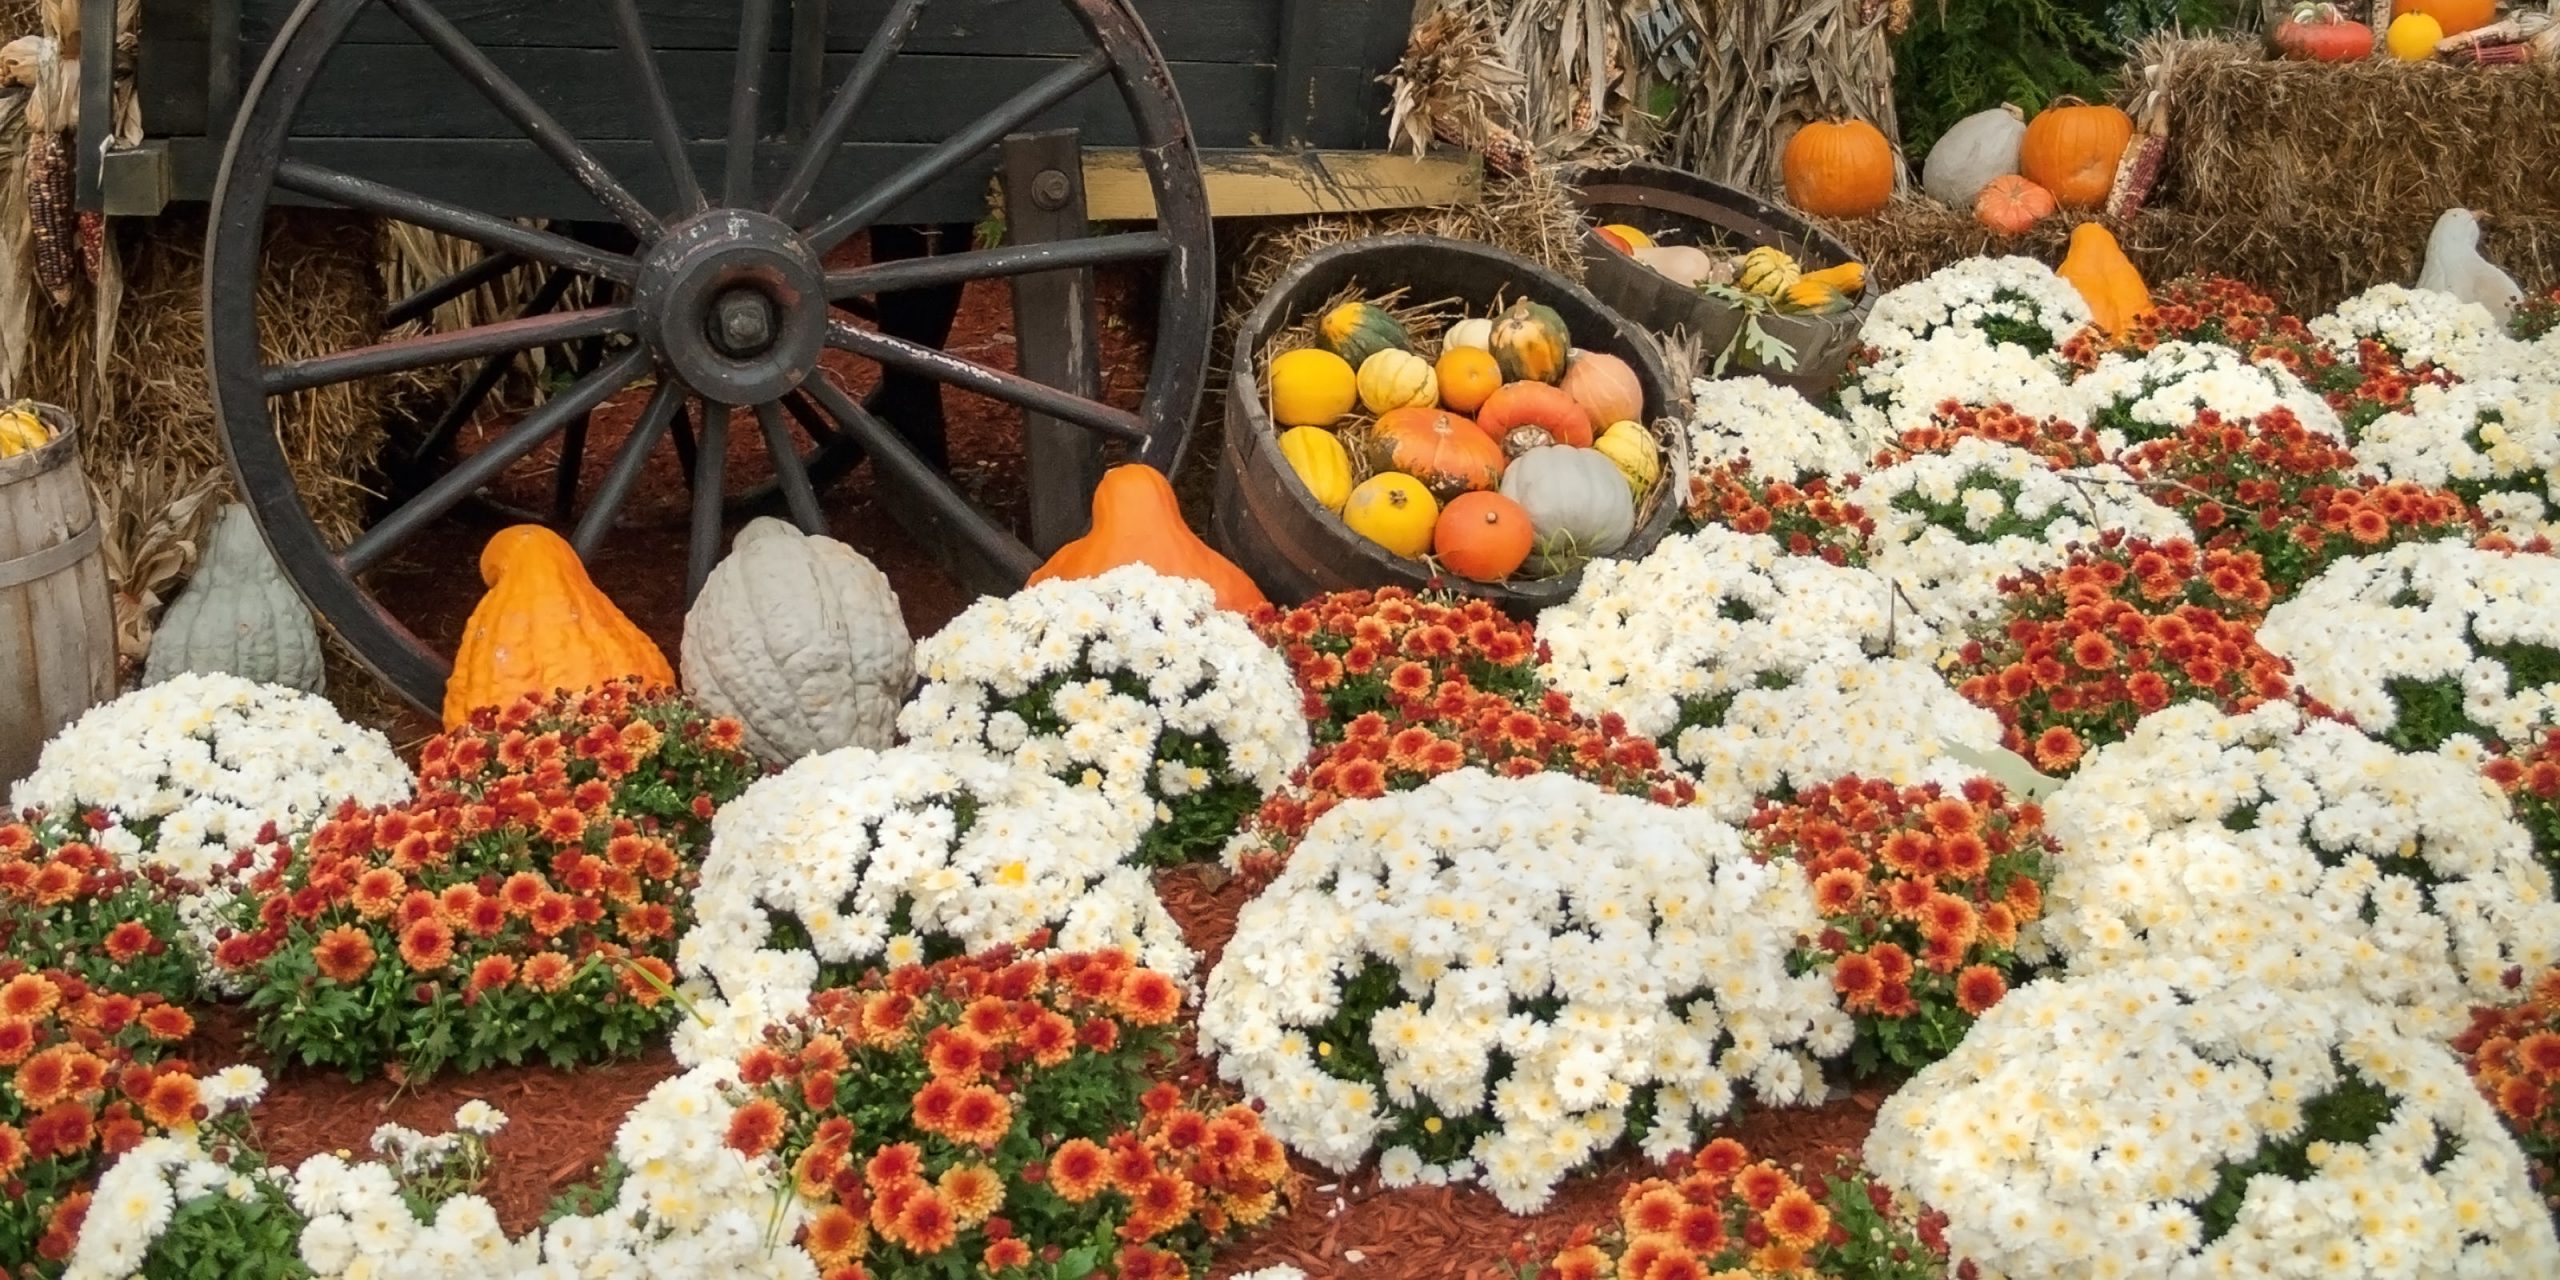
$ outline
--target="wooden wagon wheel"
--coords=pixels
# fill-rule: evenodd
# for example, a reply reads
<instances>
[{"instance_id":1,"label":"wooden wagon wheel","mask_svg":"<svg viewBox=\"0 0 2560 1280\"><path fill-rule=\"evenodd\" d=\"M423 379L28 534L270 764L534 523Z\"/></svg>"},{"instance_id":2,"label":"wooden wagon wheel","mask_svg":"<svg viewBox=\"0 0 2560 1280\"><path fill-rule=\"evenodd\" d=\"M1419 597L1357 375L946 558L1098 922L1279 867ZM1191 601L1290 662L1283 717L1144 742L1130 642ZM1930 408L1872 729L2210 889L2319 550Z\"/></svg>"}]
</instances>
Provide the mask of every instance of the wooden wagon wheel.
<instances>
[{"instance_id":1,"label":"wooden wagon wheel","mask_svg":"<svg viewBox=\"0 0 2560 1280\"><path fill-rule=\"evenodd\" d=\"M740 0L740 54L729 98L724 171L709 185L697 173L635 0L552 0L566 19L597 3L609 11L635 103L674 197L652 208L436 7L435 0L303 0L281 27L243 101L215 188L205 281L209 372L236 479L270 545L304 597L375 672L421 708L438 706L450 664L367 592L362 576L552 437L581 449L587 417L623 391L655 383L598 489L579 503L574 466L563 466L558 516L583 556L602 544L656 448L676 447L693 489L686 584L696 590L722 551L728 428L742 414L761 432L791 517L814 532L825 526L812 475L858 450L933 528L1018 582L1038 561L1019 540L974 507L895 430L817 371L829 350L1076 424L1117 443L1126 458L1170 470L1183 449L1204 377L1214 307L1209 210L1189 129L1163 59L1126 0L1063 0L1089 47L833 209L814 199L854 125L931 0L894 0L775 184L758 181L760 103L776 0ZM301 104L356 18L376 3L398 17L629 234L626 253L296 157L293 125ZM280 194L399 220L484 246L487 262L394 305L392 318L413 317L521 265L592 286L601 303L562 310L558 297L515 318L279 364L261 354L256 287L268 208ZM317 387L586 345L594 367L383 514L347 547L331 546L293 483L271 410L276 398ZM1155 228L1076 241L995 248L829 270L828 253L1053 108L1107 77L1130 119L1158 208ZM1164 264L1150 380L1134 413L852 323L881 294L1129 261ZM804 459L794 425L820 446Z\"/></svg>"}]
</instances>

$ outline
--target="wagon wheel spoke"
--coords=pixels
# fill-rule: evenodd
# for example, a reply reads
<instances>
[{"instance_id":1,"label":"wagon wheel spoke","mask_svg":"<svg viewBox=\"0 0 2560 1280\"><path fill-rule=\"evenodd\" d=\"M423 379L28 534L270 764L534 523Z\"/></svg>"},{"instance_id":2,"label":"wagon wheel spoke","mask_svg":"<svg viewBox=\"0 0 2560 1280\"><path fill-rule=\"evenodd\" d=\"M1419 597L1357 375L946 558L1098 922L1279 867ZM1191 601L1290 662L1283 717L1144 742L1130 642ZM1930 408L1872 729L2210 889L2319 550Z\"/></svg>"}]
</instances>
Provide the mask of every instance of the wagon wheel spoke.
<instances>
[{"instance_id":1,"label":"wagon wheel spoke","mask_svg":"<svg viewBox=\"0 0 2560 1280\"><path fill-rule=\"evenodd\" d=\"M817 536L827 533L827 521L818 501L808 470L784 420L783 410L777 401L757 405L755 410L781 491L794 522L805 533Z\"/></svg>"},{"instance_id":2,"label":"wagon wheel spoke","mask_svg":"<svg viewBox=\"0 0 2560 1280\"><path fill-rule=\"evenodd\" d=\"M454 401L448 405L408 457L413 466L436 457L474 416L514 363L520 351L488 356ZM551 312L565 296L575 278L570 272L556 270L548 274L543 283L519 311L518 320L537 318Z\"/></svg>"},{"instance_id":3,"label":"wagon wheel spoke","mask_svg":"<svg viewBox=\"0 0 2560 1280\"><path fill-rule=\"evenodd\" d=\"M273 184L284 190L338 204L349 209L409 223L495 249L510 251L530 260L623 282L632 280L640 269L637 262L626 256L604 252L564 236L538 230L409 191L290 158L279 163Z\"/></svg>"},{"instance_id":4,"label":"wagon wheel spoke","mask_svg":"<svg viewBox=\"0 0 2560 1280\"><path fill-rule=\"evenodd\" d=\"M987 396L1028 411L1054 417L1119 440L1143 445L1151 434L1138 415L922 345L839 322L829 322L828 346L873 360L886 368L912 373L960 390Z\"/></svg>"},{"instance_id":5,"label":"wagon wheel spoke","mask_svg":"<svg viewBox=\"0 0 2560 1280\"><path fill-rule=\"evenodd\" d=\"M816 123L771 210L776 219L796 223L809 198L885 68L903 47L927 0L894 0L855 64Z\"/></svg>"},{"instance_id":6,"label":"wagon wheel spoke","mask_svg":"<svg viewBox=\"0 0 2560 1280\"><path fill-rule=\"evenodd\" d=\"M449 332L395 340L332 355L299 360L265 367L260 374L262 389L271 396L489 356L510 356L538 347L635 332L639 314L631 307L603 307L511 320Z\"/></svg>"},{"instance_id":7,"label":"wagon wheel spoke","mask_svg":"<svg viewBox=\"0 0 2560 1280\"><path fill-rule=\"evenodd\" d=\"M686 600L689 605L699 594L721 552L724 530L727 435L732 409L728 406L704 402L701 433L696 461L691 470L694 482L688 553Z\"/></svg>"},{"instance_id":8,"label":"wagon wheel spoke","mask_svg":"<svg viewBox=\"0 0 2560 1280\"><path fill-rule=\"evenodd\" d=\"M1012 245L869 265L827 274L829 298L839 300L1045 272L1160 259L1173 252L1170 238L1158 230L1038 244Z\"/></svg>"},{"instance_id":9,"label":"wagon wheel spoke","mask_svg":"<svg viewBox=\"0 0 2560 1280\"><path fill-rule=\"evenodd\" d=\"M808 394L801 391L795 391L783 400L784 407L791 417L821 449L841 446L858 448L854 441L836 428Z\"/></svg>"},{"instance_id":10,"label":"wagon wheel spoke","mask_svg":"<svg viewBox=\"0 0 2560 1280\"><path fill-rule=\"evenodd\" d=\"M646 348L631 347L527 415L519 424L488 444L367 531L337 557L342 571L351 576L363 574L441 515L469 497L572 420L590 413L646 371L651 358Z\"/></svg>"},{"instance_id":11,"label":"wagon wheel spoke","mask_svg":"<svg viewBox=\"0 0 2560 1280\"><path fill-rule=\"evenodd\" d=\"M382 326L386 331L428 318L442 306L502 278L523 264L523 259L512 252L499 251L486 254L475 263L405 297L386 309Z\"/></svg>"},{"instance_id":12,"label":"wagon wheel spoke","mask_svg":"<svg viewBox=\"0 0 2560 1280\"><path fill-rule=\"evenodd\" d=\"M931 509L928 517L980 551L1001 572L1019 582L1038 568L1041 559L1018 539L960 496L941 473L923 460L899 434L822 376L812 378L803 388L843 430L864 448L874 467L902 491L920 496Z\"/></svg>"},{"instance_id":13,"label":"wagon wheel spoke","mask_svg":"<svg viewBox=\"0 0 2560 1280\"><path fill-rule=\"evenodd\" d=\"M640 480L660 438L666 436L681 406L682 390L677 381L661 379L619 450L605 477L571 535L572 546L582 560L591 558Z\"/></svg>"},{"instance_id":14,"label":"wagon wheel spoke","mask_svg":"<svg viewBox=\"0 0 2560 1280\"><path fill-rule=\"evenodd\" d=\"M773 0L741 0L740 31L735 74L729 112L724 197L728 205L741 208L753 200L755 154L761 134L759 126L765 64L770 55L773 25Z\"/></svg>"},{"instance_id":15,"label":"wagon wheel spoke","mask_svg":"<svg viewBox=\"0 0 2560 1280\"><path fill-rule=\"evenodd\" d=\"M1112 66L1109 52L1099 47L1066 64L1009 99L913 161L862 196L833 212L806 231L813 248L823 257L855 232L868 226L1007 135L1106 75Z\"/></svg>"},{"instance_id":16,"label":"wagon wheel spoke","mask_svg":"<svg viewBox=\"0 0 2560 1280\"><path fill-rule=\"evenodd\" d=\"M660 220L632 194L566 128L432 5L429 0L382 0L544 153L556 162L611 215L646 241L664 233Z\"/></svg>"},{"instance_id":17,"label":"wagon wheel spoke","mask_svg":"<svg viewBox=\"0 0 2560 1280\"><path fill-rule=\"evenodd\" d=\"M570 418L564 435L555 472L550 523L555 526L565 526L574 512L582 477L588 435L592 425L593 410Z\"/></svg>"},{"instance_id":18,"label":"wagon wheel spoke","mask_svg":"<svg viewBox=\"0 0 2560 1280\"><path fill-rule=\"evenodd\" d=\"M637 7L637 0L609 0L617 41L631 69L644 107L651 139L674 186L678 204L685 213L698 213L707 207L707 201L684 142L683 127L674 110L666 84Z\"/></svg>"}]
</instances>

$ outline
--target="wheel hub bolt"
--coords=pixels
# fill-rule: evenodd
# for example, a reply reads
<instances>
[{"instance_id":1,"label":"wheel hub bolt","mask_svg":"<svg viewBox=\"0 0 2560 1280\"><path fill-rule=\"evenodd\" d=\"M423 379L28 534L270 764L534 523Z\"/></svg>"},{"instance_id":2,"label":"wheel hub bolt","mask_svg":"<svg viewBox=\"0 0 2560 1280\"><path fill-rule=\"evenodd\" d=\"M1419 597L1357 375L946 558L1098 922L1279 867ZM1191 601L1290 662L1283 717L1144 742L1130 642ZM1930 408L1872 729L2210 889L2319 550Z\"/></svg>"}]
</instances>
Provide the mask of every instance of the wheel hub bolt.
<instances>
[{"instance_id":1,"label":"wheel hub bolt","mask_svg":"<svg viewBox=\"0 0 2560 1280\"><path fill-rule=\"evenodd\" d=\"M707 317L707 336L714 348L726 356L738 359L752 358L769 350L775 342L779 316L773 302L758 290L742 287L730 290L717 298Z\"/></svg>"}]
</instances>

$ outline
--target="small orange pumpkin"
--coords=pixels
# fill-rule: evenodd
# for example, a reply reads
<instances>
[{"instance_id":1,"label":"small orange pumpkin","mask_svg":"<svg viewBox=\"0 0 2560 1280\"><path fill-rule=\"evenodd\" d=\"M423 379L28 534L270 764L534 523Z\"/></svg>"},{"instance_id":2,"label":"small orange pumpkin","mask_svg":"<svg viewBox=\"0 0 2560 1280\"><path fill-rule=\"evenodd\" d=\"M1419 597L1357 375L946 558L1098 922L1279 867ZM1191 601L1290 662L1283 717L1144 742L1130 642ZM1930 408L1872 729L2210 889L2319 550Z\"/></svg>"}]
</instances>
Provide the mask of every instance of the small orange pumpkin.
<instances>
[{"instance_id":1,"label":"small orange pumpkin","mask_svg":"<svg viewBox=\"0 0 2560 1280\"><path fill-rule=\"evenodd\" d=\"M1891 199L1896 171L1893 145L1874 125L1862 120L1808 122L1789 140L1780 162L1789 201L1806 212L1823 217L1864 217L1880 211Z\"/></svg>"},{"instance_id":2,"label":"small orange pumpkin","mask_svg":"<svg viewBox=\"0 0 2560 1280\"><path fill-rule=\"evenodd\" d=\"M1220 608L1247 614L1268 601L1251 577L1196 536L1183 518L1171 486L1162 473L1144 465L1130 464L1112 468L1101 481L1093 499L1091 532L1065 546L1029 577L1027 585L1055 579L1092 578L1126 564L1144 564L1167 576L1192 578L1210 584Z\"/></svg>"},{"instance_id":3,"label":"small orange pumpkin","mask_svg":"<svg viewBox=\"0 0 2560 1280\"><path fill-rule=\"evenodd\" d=\"M2093 209L2102 206L2111 192L2120 161L2135 132L2133 122L2125 112L2111 105L2092 105L2067 97L2056 100L2030 122L2020 150L2020 174L2051 192L2061 209Z\"/></svg>"},{"instance_id":4,"label":"small orange pumpkin","mask_svg":"<svg viewBox=\"0 0 2560 1280\"><path fill-rule=\"evenodd\" d=\"M1417 477L1438 495L1491 488L1498 484L1507 459L1497 443L1468 418L1440 410L1412 407L1390 411L1379 419L1370 433L1378 446L1374 470L1400 472Z\"/></svg>"},{"instance_id":5,"label":"small orange pumpkin","mask_svg":"<svg viewBox=\"0 0 2560 1280\"><path fill-rule=\"evenodd\" d=\"M2019 236L2059 210L2051 192L2020 175L1996 177L1982 189L1975 202L1976 219L1983 225L2003 236Z\"/></svg>"},{"instance_id":6,"label":"small orange pumpkin","mask_svg":"<svg viewBox=\"0 0 2560 1280\"><path fill-rule=\"evenodd\" d=\"M1441 402L1444 407L1461 414L1474 414L1503 382L1499 361L1486 349L1452 345L1441 357L1436 366Z\"/></svg>"},{"instance_id":7,"label":"small orange pumpkin","mask_svg":"<svg viewBox=\"0 0 2560 1280\"><path fill-rule=\"evenodd\" d=\"M1589 448L1597 432L1588 410L1561 388L1539 382L1514 382L1496 391L1479 411L1475 423L1488 436L1498 441L1519 427L1537 427L1547 432L1557 444Z\"/></svg>"},{"instance_id":8,"label":"small orange pumpkin","mask_svg":"<svg viewBox=\"0 0 2560 1280\"><path fill-rule=\"evenodd\" d=\"M1559 386L1584 408L1594 424L1610 424L1644 418L1644 389L1634 370L1624 359L1604 353L1586 352L1571 362Z\"/></svg>"},{"instance_id":9,"label":"small orange pumpkin","mask_svg":"<svg viewBox=\"0 0 2560 1280\"><path fill-rule=\"evenodd\" d=\"M489 540L480 558L480 573L488 589L470 617L444 694L443 721L447 731L462 727L475 709L507 706L525 696L581 691L632 676L654 686L674 686L676 677L664 652L595 586L569 542L538 524L504 529Z\"/></svg>"},{"instance_id":10,"label":"small orange pumpkin","mask_svg":"<svg viewBox=\"0 0 2560 1280\"><path fill-rule=\"evenodd\" d=\"M1513 500L1495 492L1471 492L1458 497L1441 512L1434 533L1434 554L1443 567L1463 577L1480 582L1497 582L1508 578L1526 562L1534 546L1534 527L1528 512Z\"/></svg>"},{"instance_id":11,"label":"small orange pumpkin","mask_svg":"<svg viewBox=\"0 0 2560 1280\"><path fill-rule=\"evenodd\" d=\"M2490 24L2496 18L2497 0L2400 0L2393 8L2395 14L2421 14L2434 18L2446 36L2459 35Z\"/></svg>"}]
</instances>

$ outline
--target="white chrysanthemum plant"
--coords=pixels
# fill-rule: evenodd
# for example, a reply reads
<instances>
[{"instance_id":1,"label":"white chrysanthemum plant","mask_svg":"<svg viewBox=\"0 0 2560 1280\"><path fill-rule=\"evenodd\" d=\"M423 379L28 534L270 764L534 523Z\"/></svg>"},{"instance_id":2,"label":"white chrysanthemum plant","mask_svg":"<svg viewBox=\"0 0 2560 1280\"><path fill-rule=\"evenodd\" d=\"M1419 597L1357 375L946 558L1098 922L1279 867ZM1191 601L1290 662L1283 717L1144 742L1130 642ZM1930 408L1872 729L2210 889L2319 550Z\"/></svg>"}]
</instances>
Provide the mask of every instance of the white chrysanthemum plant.
<instances>
[{"instance_id":1,"label":"white chrysanthemum plant","mask_svg":"<svg viewBox=\"0 0 2560 1280\"><path fill-rule=\"evenodd\" d=\"M785 1173L770 1155L749 1160L723 1141L734 1107L735 1067L725 1061L661 1083L626 1117L613 1143L624 1173L598 1211L560 1217L538 1232L510 1240L484 1196L454 1187L474 1182L487 1157L485 1141L507 1122L483 1102L466 1103L456 1115L457 1133L431 1136L388 1125L375 1134L376 1160L319 1153L292 1170L248 1167L244 1152L229 1163L214 1159L195 1137L148 1139L104 1172L65 1280L123 1280L155 1261L188 1275L222 1263L272 1264L276 1258L245 1259L205 1237L225 1221L218 1213L199 1213L196 1233L172 1223L202 1202L225 1199L284 1217L297 1260L313 1280L398 1276L406 1280L574 1280L578 1277L755 1277L761 1280L816 1280L819 1268L793 1240L805 1212L797 1197L781 1194Z\"/></svg>"},{"instance_id":2,"label":"white chrysanthemum plant","mask_svg":"<svg viewBox=\"0 0 2560 1280\"><path fill-rule=\"evenodd\" d=\"M1837 477L1861 472L1891 438L1870 435L1851 422L1824 412L1796 390L1755 377L1697 380L1693 385L1693 412L1687 428L1691 466L1700 471L1723 465L1741 466L1753 480L1796 483L1811 477Z\"/></svg>"},{"instance_id":3,"label":"white chrysanthemum plant","mask_svg":"<svg viewBox=\"0 0 2560 1280\"><path fill-rule=\"evenodd\" d=\"M2205 409L2213 411L2226 421L2250 420L2278 409L2290 410L2306 429L2341 440L2347 435L2333 407L2291 371L2273 362L2253 361L2229 346L2171 341L2143 354L2109 354L2072 384L2070 419L2092 428L2111 455L2133 444L2168 437L2194 424Z\"/></svg>"},{"instance_id":4,"label":"white chrysanthemum plant","mask_svg":"<svg viewBox=\"0 0 2560 1280\"><path fill-rule=\"evenodd\" d=\"M1844 1052L1855 1033L1823 974L1790 975L1790 949L1820 924L1802 876L1751 859L1734 829L1697 809L1669 810L1559 774L1508 780L1467 768L1413 791L1341 804L1316 822L1277 881L1248 905L1208 985L1199 1021L1201 1047L1265 1109L1265 1123L1296 1152L1343 1172L1377 1152L1390 1183L1480 1176L1508 1210L1533 1213L1565 1175L1616 1145L1633 1115L1650 1115L1646 1150L1660 1158L1691 1148L1706 1125L1733 1107L1739 1084L1773 1105L1799 1102L1819 1081L1811 1056Z\"/></svg>"},{"instance_id":5,"label":"white chrysanthemum plant","mask_svg":"<svg viewBox=\"0 0 2560 1280\"><path fill-rule=\"evenodd\" d=\"M1130 840L1098 793L1065 785L1030 765L909 746L881 753L849 748L809 758L753 786L717 814L695 904L697 921L678 944L677 965L695 999L673 1034L678 1060L691 1065L733 1055L760 1041L765 1027L802 1014L815 991L853 981L872 966L899 967L1024 940L1044 928L1064 950L1126 949L1152 969L1187 976L1194 959L1144 873L1129 862Z\"/></svg>"},{"instance_id":6,"label":"white chrysanthemum plant","mask_svg":"<svg viewBox=\"0 0 2560 1280\"><path fill-rule=\"evenodd\" d=\"M2383 1280L2560 1275L2560 1244L2531 1187L2524 1157L2447 1048L2395 1029L2384 1011L2352 999L2245 984L2200 987L2213 962L2199 959L2149 970L2038 982L2010 992L1947 1058L1924 1069L1884 1104L1864 1149L1866 1167L1885 1185L1945 1213L1952 1256L1972 1262L1985 1280L2036 1280L2064 1276L2200 1278L2233 1275L2352 1276Z\"/></svg>"},{"instance_id":7,"label":"white chrysanthemum plant","mask_svg":"<svg viewBox=\"0 0 2560 1280\"><path fill-rule=\"evenodd\" d=\"M2341 992L2387 1009L2412 1033L2446 1038L2462 1029L2471 1006L2501 1001L2509 971L2537 972L2560 960L2560 903L2524 829L2470 751L2400 752L2349 727L2276 702L2237 717L2191 702L2149 716L2123 741L2100 749L2047 802L2048 828L2062 845L2043 918L2027 933L2025 952L2064 959L2074 974L2102 973L2164 958L2200 958L2228 978L2296 990Z\"/></svg>"},{"instance_id":8,"label":"white chrysanthemum plant","mask_svg":"<svg viewBox=\"0 0 2560 1280\"><path fill-rule=\"evenodd\" d=\"M1933 781L1958 786L1975 771L1948 755L1948 744L1975 752L1996 752L2002 738L1996 716L1961 699L1924 661L1902 655L1927 653L1936 642L1924 619L1884 576L1784 554L1771 538L1713 527L1669 538L1643 560L1595 562L1572 597L1538 619L1542 678L1590 714L1617 713L1634 731L1665 743L1674 764L1697 783L1700 803L1726 822L1745 819L1756 801L1853 773L1906 785Z\"/></svg>"},{"instance_id":9,"label":"white chrysanthemum plant","mask_svg":"<svg viewBox=\"0 0 2560 1280\"><path fill-rule=\"evenodd\" d=\"M1945 400L1972 405L2007 404L2033 417L2062 416L2069 399L2062 348L2091 323L2091 312L2078 291L2043 264L2023 257L1969 259L1878 298L1860 335L1864 352L1839 390L1843 413L1864 431L1889 438L1926 423Z\"/></svg>"},{"instance_id":10,"label":"white chrysanthemum plant","mask_svg":"<svg viewBox=\"0 0 2560 1280\"><path fill-rule=\"evenodd\" d=\"M2353 451L2362 467L2385 479L2450 489L2474 505L2495 528L2523 541L2560 533L2560 372L2548 383L2524 383L2505 378L2416 387L2403 411L2380 415L2358 434Z\"/></svg>"},{"instance_id":11,"label":"white chrysanthemum plant","mask_svg":"<svg viewBox=\"0 0 2560 1280\"><path fill-rule=\"evenodd\" d=\"M1105 797L1149 865L1168 865L1215 853L1247 815L1303 761L1310 744L1300 691L1283 656L1260 640L1242 616L1217 608L1212 590L1195 580L1163 576L1144 566L1125 566L1091 579L1050 580L1006 598L983 599L916 650L925 683L899 717L900 732L911 742L1021 763Z\"/></svg>"},{"instance_id":12,"label":"white chrysanthemum plant","mask_svg":"<svg viewBox=\"0 0 2560 1280\"><path fill-rule=\"evenodd\" d=\"M2482 550L2457 541L2403 544L2377 555L2339 559L2272 611L2258 632L2261 645L2293 664L2296 689L2348 717L2368 733L2404 748L2434 749L2459 734L2512 743L2528 742L2538 727L2560 719L2560 556Z\"/></svg>"},{"instance_id":13,"label":"white chrysanthemum plant","mask_svg":"<svg viewBox=\"0 0 2560 1280\"><path fill-rule=\"evenodd\" d=\"M1866 476L1853 496L1876 522L1867 569L1895 584L1933 634L1954 640L1999 612L2001 580L2020 573L2061 567L2074 544L2093 543L2106 531L2159 540L2191 536L2184 518L2146 496L2130 478L2112 465L2058 472L2034 454L2011 445L1967 437L1945 452L1921 454Z\"/></svg>"},{"instance_id":14,"label":"white chrysanthemum plant","mask_svg":"<svg viewBox=\"0 0 2560 1280\"><path fill-rule=\"evenodd\" d=\"M2534 367L2533 348L2516 340L2486 307L2445 293L2384 283L2350 299L2330 313L2308 322L2312 333L2342 359L2354 361L2361 340L2372 339L2410 365L2434 365L2464 380L2510 377L2548 379L2559 375Z\"/></svg>"},{"instance_id":15,"label":"white chrysanthemum plant","mask_svg":"<svg viewBox=\"0 0 2560 1280\"><path fill-rule=\"evenodd\" d=\"M381 733L348 723L324 698L221 674L187 673L95 707L45 745L36 770L11 789L11 807L72 814L103 810L116 825L96 842L128 865L159 869L201 883L270 825L286 839L312 830L346 799L367 806L394 803L413 793L416 778Z\"/></svg>"}]
</instances>

